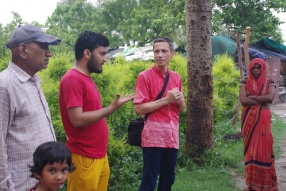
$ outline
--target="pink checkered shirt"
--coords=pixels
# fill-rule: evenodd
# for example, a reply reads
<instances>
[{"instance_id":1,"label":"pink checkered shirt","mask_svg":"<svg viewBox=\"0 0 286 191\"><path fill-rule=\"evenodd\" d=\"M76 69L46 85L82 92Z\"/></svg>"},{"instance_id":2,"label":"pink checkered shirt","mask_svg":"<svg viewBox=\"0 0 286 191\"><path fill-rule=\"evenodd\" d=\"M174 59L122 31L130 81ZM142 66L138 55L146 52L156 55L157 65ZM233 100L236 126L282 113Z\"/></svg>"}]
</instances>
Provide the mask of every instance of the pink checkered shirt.
<instances>
[{"instance_id":1,"label":"pink checkered shirt","mask_svg":"<svg viewBox=\"0 0 286 191\"><path fill-rule=\"evenodd\" d=\"M40 86L41 80L36 74L32 77L26 73L16 65L14 63L10 62L7 68L0 73L0 156L0 191L27 191L36 183L36 179L29 177L30 173L27 165L33 165L32 156L37 146L44 142L57 140L52 126L50 112L45 98Z\"/></svg>"}]
</instances>

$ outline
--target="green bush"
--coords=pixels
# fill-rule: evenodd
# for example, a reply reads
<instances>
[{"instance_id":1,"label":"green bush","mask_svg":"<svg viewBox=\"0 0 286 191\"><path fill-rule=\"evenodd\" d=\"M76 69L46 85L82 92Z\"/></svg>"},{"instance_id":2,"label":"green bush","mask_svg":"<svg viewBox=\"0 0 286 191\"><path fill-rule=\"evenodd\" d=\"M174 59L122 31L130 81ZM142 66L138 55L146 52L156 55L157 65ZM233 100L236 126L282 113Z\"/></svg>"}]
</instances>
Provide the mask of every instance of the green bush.
<instances>
[{"instance_id":1,"label":"green bush","mask_svg":"<svg viewBox=\"0 0 286 191\"><path fill-rule=\"evenodd\" d=\"M214 123L217 124L223 120L221 119L227 118L231 118L234 114L233 110L235 106L238 102L238 96L240 80L240 76L239 71L235 67L234 59L226 54L224 55L220 55L216 56L213 65L213 83L214 90L213 88L214 104Z\"/></svg>"},{"instance_id":2,"label":"green bush","mask_svg":"<svg viewBox=\"0 0 286 191\"><path fill-rule=\"evenodd\" d=\"M72 65L69 61L68 59L69 58L64 55L60 55L56 58L51 58L48 65L48 69L38 72L38 74L42 80L42 88L49 106L51 114L53 126L55 131L56 136L58 141L63 142L67 141L66 140L66 136L62 123L60 112L58 99L58 95L59 85L61 77L65 74Z\"/></svg>"},{"instance_id":3,"label":"green bush","mask_svg":"<svg viewBox=\"0 0 286 191\"><path fill-rule=\"evenodd\" d=\"M2 57L0 60L0 71L2 71L7 68L8 65L10 60L11 60L10 56L4 56L6 57Z\"/></svg>"}]
</instances>

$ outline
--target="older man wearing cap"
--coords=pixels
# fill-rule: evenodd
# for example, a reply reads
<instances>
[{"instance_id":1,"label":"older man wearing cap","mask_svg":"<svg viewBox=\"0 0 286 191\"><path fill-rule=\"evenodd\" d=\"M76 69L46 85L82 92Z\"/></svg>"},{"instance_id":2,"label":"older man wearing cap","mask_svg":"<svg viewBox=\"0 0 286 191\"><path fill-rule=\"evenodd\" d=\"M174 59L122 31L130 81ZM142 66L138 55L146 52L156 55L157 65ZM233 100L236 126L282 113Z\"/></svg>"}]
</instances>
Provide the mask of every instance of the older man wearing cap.
<instances>
[{"instance_id":1,"label":"older man wearing cap","mask_svg":"<svg viewBox=\"0 0 286 191\"><path fill-rule=\"evenodd\" d=\"M12 59L6 69L0 73L0 164L0 191L27 191L35 184L35 180L29 177L29 172L28 165L32 165L32 155L37 146L48 141L56 141L56 139L51 120L50 112L45 98L40 86L41 79L35 74L40 70L45 69L52 54L49 49L49 45L57 45L62 41L55 37L48 35L39 28L33 25L20 26L12 32L6 45L11 51L12 55Z\"/></svg>"}]
</instances>

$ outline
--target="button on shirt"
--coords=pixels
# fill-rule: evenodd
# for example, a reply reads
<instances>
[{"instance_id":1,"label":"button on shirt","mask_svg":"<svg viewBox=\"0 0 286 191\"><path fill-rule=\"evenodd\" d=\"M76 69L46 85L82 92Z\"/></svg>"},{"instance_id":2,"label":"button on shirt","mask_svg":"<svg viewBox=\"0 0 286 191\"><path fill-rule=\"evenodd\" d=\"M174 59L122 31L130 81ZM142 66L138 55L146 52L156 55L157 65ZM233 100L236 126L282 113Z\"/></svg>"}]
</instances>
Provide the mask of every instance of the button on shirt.
<instances>
[{"instance_id":1,"label":"button on shirt","mask_svg":"<svg viewBox=\"0 0 286 191\"><path fill-rule=\"evenodd\" d=\"M142 147L151 147L172 148L179 149L179 118L178 103L171 103L152 112L145 123L144 128L142 134L142 141L141 143ZM160 92L164 84L165 78L160 70L155 66L144 71L140 73L136 81L135 91L134 104L140 104L150 102L155 100L157 96ZM170 70L167 70L170 76L168 84L164 93L162 97L166 97L167 92L173 88L177 88L182 92L182 82L180 76L176 73Z\"/></svg>"},{"instance_id":2,"label":"button on shirt","mask_svg":"<svg viewBox=\"0 0 286 191\"><path fill-rule=\"evenodd\" d=\"M50 141L56 141L55 134L52 125L50 113L46 100L40 86L41 80L36 74L32 77L25 72L11 61L7 68L0 73L0 156L0 191L28 191L36 182L36 178L29 178L30 174L28 165L33 165L32 158L36 147L45 142Z\"/></svg>"}]
</instances>

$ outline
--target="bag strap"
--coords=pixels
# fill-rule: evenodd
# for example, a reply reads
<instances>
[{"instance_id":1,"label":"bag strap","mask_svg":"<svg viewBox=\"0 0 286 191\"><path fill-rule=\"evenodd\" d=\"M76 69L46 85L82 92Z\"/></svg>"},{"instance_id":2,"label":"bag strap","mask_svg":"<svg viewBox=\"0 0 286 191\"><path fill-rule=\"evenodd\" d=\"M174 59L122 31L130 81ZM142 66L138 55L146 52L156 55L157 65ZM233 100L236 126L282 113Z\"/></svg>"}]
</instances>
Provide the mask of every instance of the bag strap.
<instances>
[{"instance_id":1,"label":"bag strap","mask_svg":"<svg viewBox=\"0 0 286 191\"><path fill-rule=\"evenodd\" d=\"M158 95L155 100L156 100L160 99L163 95L167 86L169 79L170 74L168 73L166 77L162 88L160 93ZM144 119L145 120L147 120L148 117L151 113L152 112L145 114Z\"/></svg>"}]
</instances>

